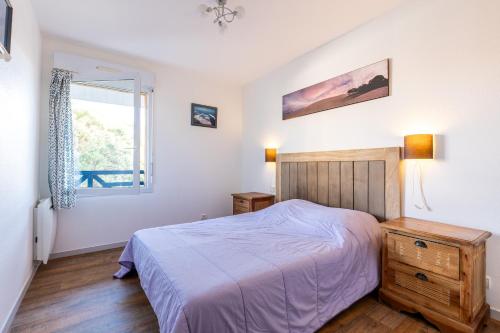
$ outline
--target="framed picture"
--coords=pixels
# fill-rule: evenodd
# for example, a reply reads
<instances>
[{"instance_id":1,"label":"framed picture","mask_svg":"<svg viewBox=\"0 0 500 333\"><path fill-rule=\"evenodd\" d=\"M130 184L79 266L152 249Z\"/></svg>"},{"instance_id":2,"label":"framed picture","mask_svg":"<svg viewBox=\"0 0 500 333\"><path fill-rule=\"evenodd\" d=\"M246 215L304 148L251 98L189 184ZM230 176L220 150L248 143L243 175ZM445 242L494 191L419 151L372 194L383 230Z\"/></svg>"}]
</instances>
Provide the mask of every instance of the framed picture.
<instances>
[{"instance_id":1,"label":"framed picture","mask_svg":"<svg viewBox=\"0 0 500 333\"><path fill-rule=\"evenodd\" d=\"M218 109L215 107L192 103L191 106L191 126L197 126L213 128L217 128L217 117Z\"/></svg>"},{"instance_id":2,"label":"framed picture","mask_svg":"<svg viewBox=\"0 0 500 333\"><path fill-rule=\"evenodd\" d=\"M0 59L10 60L11 38L12 23L13 9L9 1L7 0L0 0Z\"/></svg>"},{"instance_id":3,"label":"framed picture","mask_svg":"<svg viewBox=\"0 0 500 333\"><path fill-rule=\"evenodd\" d=\"M350 72L330 79L283 96L283 102L282 119L284 120L358 103L389 96L390 79L389 74L389 59L381 61Z\"/></svg>"}]
</instances>

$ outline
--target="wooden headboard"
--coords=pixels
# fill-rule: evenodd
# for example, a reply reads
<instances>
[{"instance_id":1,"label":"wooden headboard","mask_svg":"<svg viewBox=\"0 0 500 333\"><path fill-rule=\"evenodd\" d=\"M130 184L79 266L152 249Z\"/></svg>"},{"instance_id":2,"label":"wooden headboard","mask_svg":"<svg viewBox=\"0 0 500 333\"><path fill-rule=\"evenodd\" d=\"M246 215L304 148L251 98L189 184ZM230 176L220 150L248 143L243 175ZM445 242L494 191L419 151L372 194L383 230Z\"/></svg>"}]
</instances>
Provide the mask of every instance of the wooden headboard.
<instances>
[{"instance_id":1,"label":"wooden headboard","mask_svg":"<svg viewBox=\"0 0 500 333\"><path fill-rule=\"evenodd\" d=\"M303 199L327 206L359 210L372 214L380 221L401 217L400 180L399 166L400 156L400 147L383 148L322 152L294 153L278 154L276 168L276 197L278 202L291 199Z\"/></svg>"}]
</instances>

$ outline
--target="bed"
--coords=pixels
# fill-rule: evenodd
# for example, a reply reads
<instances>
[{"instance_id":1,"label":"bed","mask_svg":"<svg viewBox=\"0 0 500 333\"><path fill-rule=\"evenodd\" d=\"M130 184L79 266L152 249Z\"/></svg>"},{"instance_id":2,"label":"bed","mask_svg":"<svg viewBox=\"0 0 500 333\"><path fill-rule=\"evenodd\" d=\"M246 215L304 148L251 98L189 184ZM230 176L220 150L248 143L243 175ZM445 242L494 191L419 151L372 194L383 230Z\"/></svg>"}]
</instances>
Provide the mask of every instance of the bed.
<instances>
[{"instance_id":1,"label":"bed","mask_svg":"<svg viewBox=\"0 0 500 333\"><path fill-rule=\"evenodd\" d=\"M376 288L379 282L381 235L377 220L399 216L399 148L384 148L365 150L317 153L280 154L277 160L277 204L257 212L179 225L174 225L137 231L130 240L120 258L121 269L114 276L121 279L133 270L137 271L141 284L157 316L161 333L214 332L314 332L337 314Z\"/></svg>"}]
</instances>

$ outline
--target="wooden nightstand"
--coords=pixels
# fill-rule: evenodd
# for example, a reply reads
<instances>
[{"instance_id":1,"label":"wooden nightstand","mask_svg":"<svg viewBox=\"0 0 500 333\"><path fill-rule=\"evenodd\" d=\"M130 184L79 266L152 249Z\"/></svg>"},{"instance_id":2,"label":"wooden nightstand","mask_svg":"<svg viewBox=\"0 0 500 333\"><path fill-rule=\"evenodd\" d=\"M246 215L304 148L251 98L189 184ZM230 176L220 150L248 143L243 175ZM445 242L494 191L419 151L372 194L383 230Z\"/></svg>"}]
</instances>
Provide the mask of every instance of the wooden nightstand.
<instances>
[{"instance_id":1,"label":"wooden nightstand","mask_svg":"<svg viewBox=\"0 0 500 333\"><path fill-rule=\"evenodd\" d=\"M485 241L491 236L489 232L410 218L400 218L380 224L383 230L382 276L382 287L379 291L380 298L397 309L410 312L419 312L443 332L479 332L489 317L489 306L485 300Z\"/></svg>"},{"instance_id":2,"label":"wooden nightstand","mask_svg":"<svg viewBox=\"0 0 500 333\"><path fill-rule=\"evenodd\" d=\"M274 204L275 196L269 194L254 192L250 192L248 193L236 193L232 194L233 198L233 215L244 213L252 212L260 210L270 206Z\"/></svg>"}]
</instances>

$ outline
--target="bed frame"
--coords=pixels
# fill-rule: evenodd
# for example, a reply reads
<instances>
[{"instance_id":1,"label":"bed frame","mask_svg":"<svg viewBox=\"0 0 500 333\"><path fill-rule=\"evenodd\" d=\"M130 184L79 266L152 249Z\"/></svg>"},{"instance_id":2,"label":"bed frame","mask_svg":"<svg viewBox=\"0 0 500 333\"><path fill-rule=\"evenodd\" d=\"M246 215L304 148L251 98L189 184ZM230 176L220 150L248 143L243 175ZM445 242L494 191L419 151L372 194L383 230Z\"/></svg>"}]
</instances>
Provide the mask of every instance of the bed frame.
<instances>
[{"instance_id":1,"label":"bed frame","mask_svg":"<svg viewBox=\"0 0 500 333\"><path fill-rule=\"evenodd\" d=\"M367 212L373 215L380 221L401 217L400 176L400 168L401 150L398 146L397 147L383 148L321 152L287 153L277 155L276 184L276 202L292 199L303 199L327 206L351 209Z\"/></svg>"}]
</instances>

